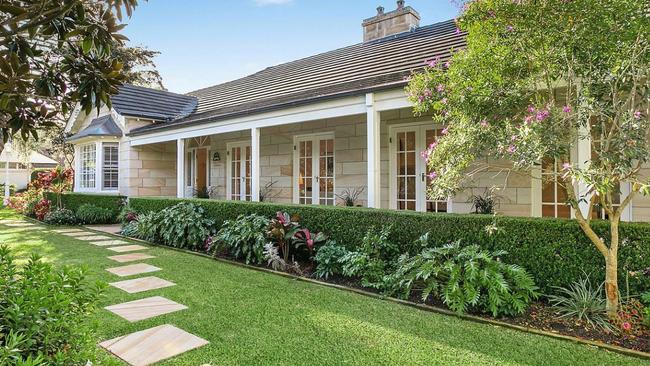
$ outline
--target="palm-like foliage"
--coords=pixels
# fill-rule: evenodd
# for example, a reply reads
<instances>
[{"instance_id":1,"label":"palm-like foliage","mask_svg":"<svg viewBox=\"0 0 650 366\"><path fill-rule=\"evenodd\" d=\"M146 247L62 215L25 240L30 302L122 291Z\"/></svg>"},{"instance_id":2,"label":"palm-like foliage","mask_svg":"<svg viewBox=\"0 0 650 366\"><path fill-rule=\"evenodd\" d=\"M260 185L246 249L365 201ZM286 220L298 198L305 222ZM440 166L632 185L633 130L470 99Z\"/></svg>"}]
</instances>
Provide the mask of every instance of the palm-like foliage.
<instances>
[{"instance_id":1,"label":"palm-like foliage","mask_svg":"<svg viewBox=\"0 0 650 366\"><path fill-rule=\"evenodd\" d=\"M556 287L558 294L548 296L549 301L558 314L563 318L571 317L585 322L590 326L595 328L598 327L608 330L612 329L611 325L608 320L606 309L606 301L603 294L603 284L596 287L592 284L588 276L585 276L568 287Z\"/></svg>"},{"instance_id":2,"label":"palm-like foliage","mask_svg":"<svg viewBox=\"0 0 650 366\"><path fill-rule=\"evenodd\" d=\"M458 241L441 247L425 249L419 254L411 257L407 254L400 256L396 272L386 278L390 294L398 294L403 297L407 297L415 290L422 291L422 300L425 301L431 296L442 299L449 308L459 313L463 313L471 309L489 312L495 316L504 315L514 315L523 313L530 301L538 296L533 278L522 267L503 263L498 258L506 253L502 251L490 252L475 245L461 247Z\"/></svg>"}]
</instances>

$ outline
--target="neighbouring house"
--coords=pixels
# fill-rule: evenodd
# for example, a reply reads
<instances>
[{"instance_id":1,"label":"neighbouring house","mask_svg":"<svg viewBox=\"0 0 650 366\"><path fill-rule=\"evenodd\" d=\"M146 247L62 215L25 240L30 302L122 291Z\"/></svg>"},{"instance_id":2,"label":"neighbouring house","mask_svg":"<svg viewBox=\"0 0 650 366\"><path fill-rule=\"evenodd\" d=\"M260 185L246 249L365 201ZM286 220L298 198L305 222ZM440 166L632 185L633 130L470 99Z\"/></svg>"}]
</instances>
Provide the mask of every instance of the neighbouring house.
<instances>
[{"instance_id":1,"label":"neighbouring house","mask_svg":"<svg viewBox=\"0 0 650 366\"><path fill-rule=\"evenodd\" d=\"M34 169L51 169L57 166L58 162L44 155L34 151L27 157L23 157L13 149L11 144L7 143L0 155L0 176L2 176L0 182L4 186L8 181L10 186L15 186L17 190L25 189L31 179L31 174Z\"/></svg>"},{"instance_id":2,"label":"neighbouring house","mask_svg":"<svg viewBox=\"0 0 650 366\"><path fill-rule=\"evenodd\" d=\"M182 95L125 84L112 99L112 107L87 115L78 111L70 119L66 128L75 147L75 190L80 192L115 193L131 196L209 197L215 199L258 201L272 190L273 201L300 204L336 205L343 191L364 188L357 204L369 207L428 212L466 213L471 211L470 196L483 194L487 187L501 186L499 211L505 215L570 217L574 215L566 205L563 191L553 178L559 173L553 163L529 174L507 174L499 171L487 172L470 183L462 194L443 200L431 200L426 197L427 171L420 154L445 128L432 122L431 116L415 117L404 90L408 76L425 65L425 61L439 57L443 63L453 51L465 47L465 35L457 31L453 20L422 26L416 10L398 0L396 9L387 13L380 6L375 16L363 21L363 42L358 44L271 67L249 76ZM623 216L623 220L650 221L650 198L636 198ZM590 159L589 144L576 142L572 155L574 162ZM623 197L631 187L621 187Z\"/></svg>"}]
</instances>

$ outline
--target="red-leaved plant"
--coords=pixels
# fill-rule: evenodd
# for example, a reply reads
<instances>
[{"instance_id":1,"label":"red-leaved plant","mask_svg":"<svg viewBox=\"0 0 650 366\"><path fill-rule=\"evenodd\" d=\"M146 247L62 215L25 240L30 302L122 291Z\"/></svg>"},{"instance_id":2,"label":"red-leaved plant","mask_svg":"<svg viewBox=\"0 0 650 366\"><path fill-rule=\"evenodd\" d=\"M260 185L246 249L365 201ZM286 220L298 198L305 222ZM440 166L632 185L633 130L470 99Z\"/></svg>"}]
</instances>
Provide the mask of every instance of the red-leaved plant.
<instances>
[{"instance_id":1,"label":"red-leaved plant","mask_svg":"<svg viewBox=\"0 0 650 366\"><path fill-rule=\"evenodd\" d=\"M271 220L267 232L267 236L277 244L282 254L284 260L287 264L289 261L289 257L290 245L296 233L300 230L297 217L291 217L287 212L277 212L276 217Z\"/></svg>"},{"instance_id":2,"label":"red-leaved plant","mask_svg":"<svg viewBox=\"0 0 650 366\"><path fill-rule=\"evenodd\" d=\"M314 233L305 228L303 228L296 232L293 238L293 241L296 248L299 248L305 246L310 254L310 259L313 259L313 256L315 253L316 246L323 243L327 240L327 236L321 232Z\"/></svg>"}]
</instances>

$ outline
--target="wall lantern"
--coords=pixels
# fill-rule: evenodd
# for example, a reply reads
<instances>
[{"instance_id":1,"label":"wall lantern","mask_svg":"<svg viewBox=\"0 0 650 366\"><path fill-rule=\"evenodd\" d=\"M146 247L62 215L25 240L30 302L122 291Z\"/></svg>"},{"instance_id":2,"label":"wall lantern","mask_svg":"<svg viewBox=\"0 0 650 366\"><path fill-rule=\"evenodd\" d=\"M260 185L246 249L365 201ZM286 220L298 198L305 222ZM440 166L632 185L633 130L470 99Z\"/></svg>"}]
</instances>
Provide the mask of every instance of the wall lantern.
<instances>
[{"instance_id":1,"label":"wall lantern","mask_svg":"<svg viewBox=\"0 0 650 366\"><path fill-rule=\"evenodd\" d=\"M219 161L221 160L219 152L215 152L213 155L213 161Z\"/></svg>"}]
</instances>

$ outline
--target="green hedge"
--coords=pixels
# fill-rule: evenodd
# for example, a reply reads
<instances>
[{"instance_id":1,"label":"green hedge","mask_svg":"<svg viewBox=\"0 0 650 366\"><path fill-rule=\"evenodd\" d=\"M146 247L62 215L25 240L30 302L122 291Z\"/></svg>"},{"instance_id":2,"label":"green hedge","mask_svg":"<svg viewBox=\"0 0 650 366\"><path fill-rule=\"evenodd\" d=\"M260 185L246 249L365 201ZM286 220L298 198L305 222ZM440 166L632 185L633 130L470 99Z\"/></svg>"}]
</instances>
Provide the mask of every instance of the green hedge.
<instances>
[{"instance_id":1,"label":"green hedge","mask_svg":"<svg viewBox=\"0 0 650 366\"><path fill-rule=\"evenodd\" d=\"M523 266L533 275L543 292L550 293L553 286L566 286L586 272L604 277L604 259L587 238L574 220L541 218L499 217L496 222L500 230L490 236L484 228L493 223L493 216L466 214L436 214L357 208L291 205L194 199L189 200L203 207L211 218L219 225L225 220L236 218L238 215L255 213L272 217L277 211L286 211L293 215L299 215L303 226L315 231L322 231L330 237L351 248L360 243L368 228L385 224L393 224L392 239L406 251L413 253L419 249L413 247L413 241L428 231L437 246L459 239L465 244L476 244L492 250L503 249L509 253L503 260ZM619 250L620 283L621 291L625 294L625 271L642 271L650 266L650 225L642 223L622 223L620 236L626 240ZM169 198L131 198L128 203L137 212L158 211L182 201ZM631 293L637 293L650 288L650 276L641 274L629 279ZM595 230L603 237L607 237L608 222L594 222Z\"/></svg>"},{"instance_id":2,"label":"green hedge","mask_svg":"<svg viewBox=\"0 0 650 366\"><path fill-rule=\"evenodd\" d=\"M126 196L117 195L95 194L88 194L71 192L69 193L64 193L61 198L62 206L74 212L82 205L87 203L99 207L105 208L111 210L115 218L117 218L126 199ZM57 200L56 194L49 192L47 194L47 199L55 203Z\"/></svg>"}]
</instances>

